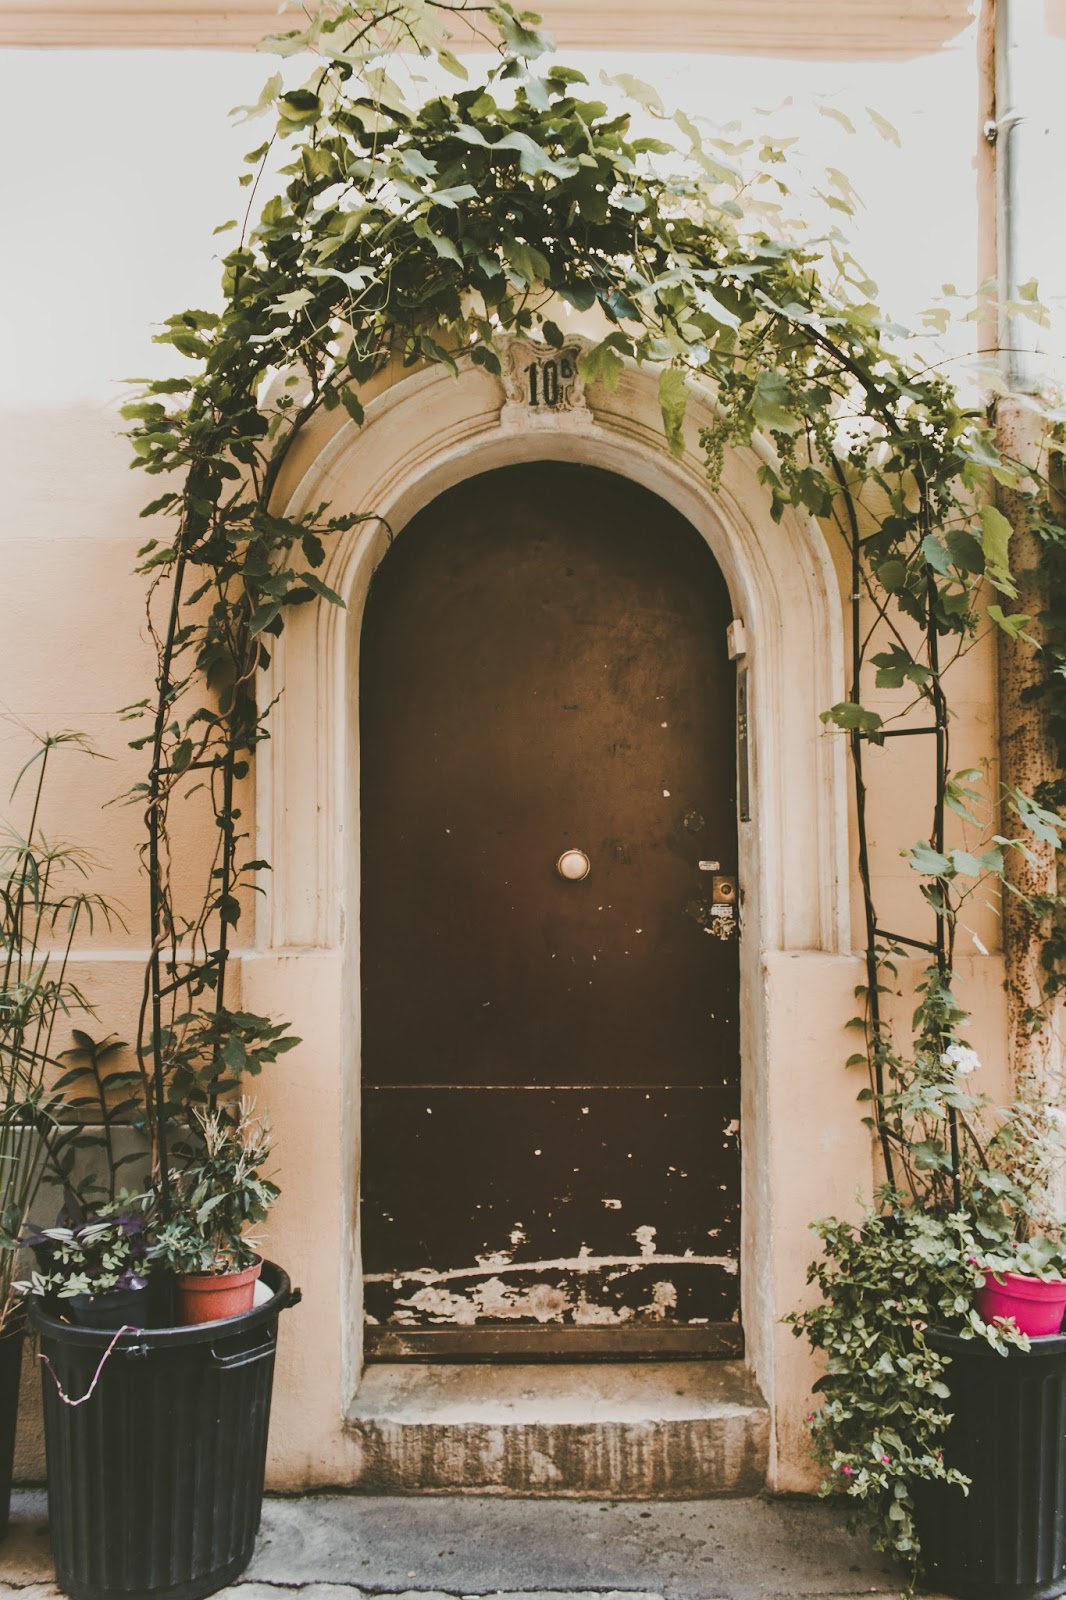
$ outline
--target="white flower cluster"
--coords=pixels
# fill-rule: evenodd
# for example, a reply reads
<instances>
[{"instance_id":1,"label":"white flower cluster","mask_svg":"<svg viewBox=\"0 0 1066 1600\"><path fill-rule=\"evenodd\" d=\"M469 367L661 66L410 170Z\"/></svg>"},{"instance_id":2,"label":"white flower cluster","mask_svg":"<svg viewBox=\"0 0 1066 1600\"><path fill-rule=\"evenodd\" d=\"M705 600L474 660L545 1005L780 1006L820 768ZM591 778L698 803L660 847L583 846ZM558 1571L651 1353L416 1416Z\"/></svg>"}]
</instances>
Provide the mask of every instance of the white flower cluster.
<instances>
[{"instance_id":1,"label":"white flower cluster","mask_svg":"<svg viewBox=\"0 0 1066 1600\"><path fill-rule=\"evenodd\" d=\"M976 1051L966 1045L952 1044L940 1056L940 1063L951 1070L958 1076L967 1076L975 1072L980 1066L980 1061Z\"/></svg>"}]
</instances>

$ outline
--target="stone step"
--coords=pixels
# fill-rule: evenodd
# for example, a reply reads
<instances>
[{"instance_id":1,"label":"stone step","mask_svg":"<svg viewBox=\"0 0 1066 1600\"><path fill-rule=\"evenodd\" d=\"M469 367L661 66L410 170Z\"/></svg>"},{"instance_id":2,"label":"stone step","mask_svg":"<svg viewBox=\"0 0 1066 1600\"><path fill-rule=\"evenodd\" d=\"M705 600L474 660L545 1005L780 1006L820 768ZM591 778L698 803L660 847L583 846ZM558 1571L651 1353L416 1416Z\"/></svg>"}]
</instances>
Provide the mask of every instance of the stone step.
<instances>
[{"instance_id":1,"label":"stone step","mask_svg":"<svg viewBox=\"0 0 1066 1600\"><path fill-rule=\"evenodd\" d=\"M365 1370L347 1425L358 1444L359 1467L354 1487L374 1493L455 1492L618 1499L695 1498L758 1493L766 1484L770 1412L747 1366L738 1361L563 1364L373 1364Z\"/></svg>"}]
</instances>

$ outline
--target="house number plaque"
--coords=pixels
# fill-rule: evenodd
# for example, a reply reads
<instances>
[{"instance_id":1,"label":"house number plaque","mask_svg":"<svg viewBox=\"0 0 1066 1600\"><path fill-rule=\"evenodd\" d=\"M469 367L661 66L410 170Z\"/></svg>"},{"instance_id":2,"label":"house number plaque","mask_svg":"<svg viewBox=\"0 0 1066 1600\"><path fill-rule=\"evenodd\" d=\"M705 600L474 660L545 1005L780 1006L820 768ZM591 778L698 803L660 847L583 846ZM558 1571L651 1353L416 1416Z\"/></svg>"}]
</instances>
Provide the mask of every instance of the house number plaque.
<instances>
[{"instance_id":1,"label":"house number plaque","mask_svg":"<svg viewBox=\"0 0 1066 1600\"><path fill-rule=\"evenodd\" d=\"M568 341L559 349L524 340L514 340L509 347L504 365L503 380L507 398L506 413L512 422L521 425L549 422L562 416L587 413L583 382L577 365L586 345L579 341Z\"/></svg>"},{"instance_id":2,"label":"house number plaque","mask_svg":"<svg viewBox=\"0 0 1066 1600\"><path fill-rule=\"evenodd\" d=\"M549 409L569 409L569 393L577 376L577 364L572 355L564 350L552 355L531 360L524 369L528 384L526 399L531 409L542 405Z\"/></svg>"}]
</instances>

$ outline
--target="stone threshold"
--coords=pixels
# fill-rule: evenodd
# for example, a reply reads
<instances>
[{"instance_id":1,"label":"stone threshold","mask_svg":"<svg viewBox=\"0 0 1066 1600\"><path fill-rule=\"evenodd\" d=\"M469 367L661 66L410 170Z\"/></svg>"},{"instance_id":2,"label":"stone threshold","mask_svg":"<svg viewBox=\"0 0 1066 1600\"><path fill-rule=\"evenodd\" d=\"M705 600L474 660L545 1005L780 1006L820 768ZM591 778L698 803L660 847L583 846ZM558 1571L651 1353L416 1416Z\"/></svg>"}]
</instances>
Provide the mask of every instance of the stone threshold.
<instances>
[{"instance_id":1,"label":"stone threshold","mask_svg":"<svg viewBox=\"0 0 1066 1600\"><path fill-rule=\"evenodd\" d=\"M353 1487L375 1493L456 1493L609 1499L690 1498L756 1494L766 1486L770 1412L748 1368L742 1361L546 1364L384 1363L367 1366L346 1424L358 1447L358 1467Z\"/></svg>"}]
</instances>

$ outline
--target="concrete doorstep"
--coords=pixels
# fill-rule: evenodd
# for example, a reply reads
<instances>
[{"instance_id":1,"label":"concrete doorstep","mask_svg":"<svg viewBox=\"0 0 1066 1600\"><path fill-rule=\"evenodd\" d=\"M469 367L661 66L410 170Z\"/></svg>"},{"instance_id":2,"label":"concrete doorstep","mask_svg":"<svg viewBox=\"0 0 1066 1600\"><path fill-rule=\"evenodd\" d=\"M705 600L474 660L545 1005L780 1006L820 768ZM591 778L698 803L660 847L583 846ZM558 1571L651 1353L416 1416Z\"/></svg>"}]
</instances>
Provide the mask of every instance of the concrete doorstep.
<instances>
[{"instance_id":1,"label":"concrete doorstep","mask_svg":"<svg viewBox=\"0 0 1066 1600\"><path fill-rule=\"evenodd\" d=\"M848 1530L840 1510L819 1502L761 1497L690 1501L585 1501L454 1496L380 1497L333 1494L267 1498L253 1561L239 1582L221 1593L229 1600L480 1600L494 1596L515 1600L858 1600L894 1600L905 1588L905 1575ZM57 1594L49 1551L45 1492L18 1489L12 1499L12 1531L0 1548L0 1595L26 1600L53 1600Z\"/></svg>"}]
</instances>

